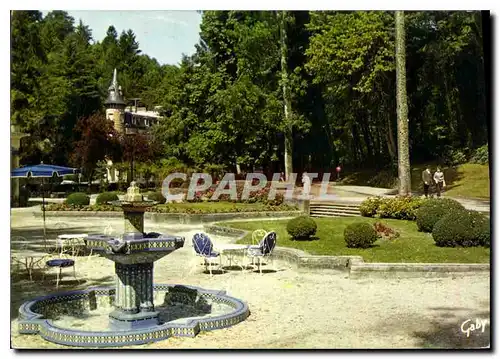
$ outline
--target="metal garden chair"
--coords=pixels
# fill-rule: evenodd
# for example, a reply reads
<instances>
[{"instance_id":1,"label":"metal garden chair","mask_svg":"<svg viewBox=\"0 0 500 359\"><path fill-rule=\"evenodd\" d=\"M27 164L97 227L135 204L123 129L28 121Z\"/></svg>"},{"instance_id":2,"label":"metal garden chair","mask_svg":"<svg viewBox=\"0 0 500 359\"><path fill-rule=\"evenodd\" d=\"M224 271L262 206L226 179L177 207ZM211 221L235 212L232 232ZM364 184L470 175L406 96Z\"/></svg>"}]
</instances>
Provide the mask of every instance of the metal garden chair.
<instances>
[{"instance_id":1,"label":"metal garden chair","mask_svg":"<svg viewBox=\"0 0 500 359\"><path fill-rule=\"evenodd\" d=\"M252 264L255 258L259 259L258 260L258 268L261 275L262 273L262 259L265 257L270 257L276 245L277 240L277 236L276 232L268 232L264 237L258 245L252 245L248 246L247 251L247 256L252 258ZM274 266L274 260L273 263Z\"/></svg>"},{"instance_id":2,"label":"metal garden chair","mask_svg":"<svg viewBox=\"0 0 500 359\"><path fill-rule=\"evenodd\" d=\"M203 257L204 261L205 269L209 268L208 269L211 276L212 276L212 270L211 261L219 259L219 269L223 268L222 267L222 259L220 253L213 250L213 244L210 238L206 234L200 233L196 233L192 239L194 249L197 255Z\"/></svg>"}]
</instances>

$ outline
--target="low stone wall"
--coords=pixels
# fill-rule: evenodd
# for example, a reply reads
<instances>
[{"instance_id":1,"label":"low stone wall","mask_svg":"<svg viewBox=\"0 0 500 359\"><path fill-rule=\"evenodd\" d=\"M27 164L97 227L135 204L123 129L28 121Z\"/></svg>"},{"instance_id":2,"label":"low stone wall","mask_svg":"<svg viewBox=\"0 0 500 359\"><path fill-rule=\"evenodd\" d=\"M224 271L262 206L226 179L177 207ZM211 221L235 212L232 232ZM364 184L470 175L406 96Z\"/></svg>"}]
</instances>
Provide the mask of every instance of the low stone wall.
<instances>
[{"instance_id":1,"label":"low stone wall","mask_svg":"<svg viewBox=\"0 0 500 359\"><path fill-rule=\"evenodd\" d=\"M484 263L473 263L469 264L457 263L366 263L362 260L353 259L349 263L349 274L350 278L383 277L401 277L405 278L412 277L438 277L447 276L488 274L490 271L490 264Z\"/></svg>"},{"instance_id":2,"label":"low stone wall","mask_svg":"<svg viewBox=\"0 0 500 359\"><path fill-rule=\"evenodd\" d=\"M332 269L348 271L351 279L371 277L393 278L408 277L440 277L462 275L470 275L489 274L490 270L490 264L486 263L473 263L469 264L455 263L366 263L361 256L335 256L311 255L303 251L297 249L277 246L273 252L273 259L285 261L297 269ZM223 235L235 238L235 242L239 239L247 235L248 231L226 227L216 224L204 225L204 231L210 234Z\"/></svg>"},{"instance_id":3,"label":"low stone wall","mask_svg":"<svg viewBox=\"0 0 500 359\"><path fill-rule=\"evenodd\" d=\"M246 212L224 213L197 214L181 213L166 213L146 212L144 219L156 223L194 224L218 222L222 221L238 219L244 220L248 219L271 218L281 218L298 216L303 213L300 211L274 211L269 212ZM101 211L46 211L46 217L65 217L88 218L123 218L123 212ZM36 212L34 217L42 217L42 212Z\"/></svg>"},{"instance_id":4,"label":"low stone wall","mask_svg":"<svg viewBox=\"0 0 500 359\"><path fill-rule=\"evenodd\" d=\"M209 234L219 235L222 236L233 237L237 239L243 238L243 237L249 232L244 230L221 226L215 224L212 224L208 225L204 225L204 231Z\"/></svg>"}]
</instances>

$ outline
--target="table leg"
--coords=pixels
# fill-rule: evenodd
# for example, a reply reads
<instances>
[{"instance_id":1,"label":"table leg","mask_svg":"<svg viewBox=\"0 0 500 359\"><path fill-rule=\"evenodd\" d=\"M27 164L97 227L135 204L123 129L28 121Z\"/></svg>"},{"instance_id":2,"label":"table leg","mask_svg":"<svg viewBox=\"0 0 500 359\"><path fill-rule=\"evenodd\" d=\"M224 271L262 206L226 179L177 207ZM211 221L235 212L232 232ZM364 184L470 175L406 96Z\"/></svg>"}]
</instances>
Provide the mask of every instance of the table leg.
<instances>
[{"instance_id":1,"label":"table leg","mask_svg":"<svg viewBox=\"0 0 500 359\"><path fill-rule=\"evenodd\" d=\"M32 267L33 259L31 258L25 258L25 262L27 271L29 275L30 281L33 281L32 276Z\"/></svg>"}]
</instances>

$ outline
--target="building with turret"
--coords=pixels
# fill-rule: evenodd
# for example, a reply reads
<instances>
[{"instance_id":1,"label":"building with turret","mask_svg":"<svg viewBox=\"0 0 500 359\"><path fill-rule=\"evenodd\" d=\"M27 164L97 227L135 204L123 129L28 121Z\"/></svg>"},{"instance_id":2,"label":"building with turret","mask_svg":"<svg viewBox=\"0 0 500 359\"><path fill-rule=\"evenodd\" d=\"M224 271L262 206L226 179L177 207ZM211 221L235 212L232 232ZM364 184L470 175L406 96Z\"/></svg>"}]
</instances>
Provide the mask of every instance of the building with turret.
<instances>
[{"instance_id":1,"label":"building with turret","mask_svg":"<svg viewBox=\"0 0 500 359\"><path fill-rule=\"evenodd\" d=\"M153 125L157 124L161 116L158 111L159 107L155 107L155 111L149 111L144 107L140 107L138 106L140 99L138 98L134 98L127 101L123 96L122 89L117 80L117 71L115 68L114 70L112 82L108 90L108 96L105 102L106 108L106 119L113 121L115 130L121 134L127 134L148 133L150 129ZM133 100L134 106L127 104Z\"/></svg>"},{"instance_id":2,"label":"building with turret","mask_svg":"<svg viewBox=\"0 0 500 359\"><path fill-rule=\"evenodd\" d=\"M112 121L114 125L114 129L121 135L149 134L152 126L158 123L160 118L159 107L155 107L155 111L149 111L144 107L140 107L140 98L126 99L123 95L122 89L118 82L116 69L114 69L112 82L108 89L108 96L105 102L106 110L106 119ZM106 157L106 179L109 184L116 183L121 180L125 179L126 173L121 173L115 168L111 159ZM131 174L133 166L131 163Z\"/></svg>"}]
</instances>

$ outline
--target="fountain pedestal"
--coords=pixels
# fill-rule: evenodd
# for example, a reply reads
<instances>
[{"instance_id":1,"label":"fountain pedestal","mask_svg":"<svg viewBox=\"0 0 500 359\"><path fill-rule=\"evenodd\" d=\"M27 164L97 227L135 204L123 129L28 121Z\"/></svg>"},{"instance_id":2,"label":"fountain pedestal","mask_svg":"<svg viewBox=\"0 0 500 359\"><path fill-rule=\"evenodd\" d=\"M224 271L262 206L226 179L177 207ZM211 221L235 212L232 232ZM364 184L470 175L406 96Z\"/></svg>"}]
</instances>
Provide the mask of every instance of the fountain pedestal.
<instances>
[{"instance_id":1,"label":"fountain pedestal","mask_svg":"<svg viewBox=\"0 0 500 359\"><path fill-rule=\"evenodd\" d=\"M124 264L116 262L115 265L116 281L115 304L115 310L109 314L111 326L116 329L133 329L152 326L158 324L158 312L155 312L153 302L153 263Z\"/></svg>"},{"instance_id":2,"label":"fountain pedestal","mask_svg":"<svg viewBox=\"0 0 500 359\"><path fill-rule=\"evenodd\" d=\"M127 330L150 327L158 324L158 317L159 313L155 311L153 300L153 263L184 245L184 237L166 236L157 233L148 235L144 234L144 212L154 204L150 201L144 201L135 182L132 182L123 201L112 202L122 207L124 214L124 234L122 239L101 235L87 237L87 246L91 247L94 251L115 262L116 291L114 304L115 308L109 315L111 328L117 330Z\"/></svg>"}]
</instances>

